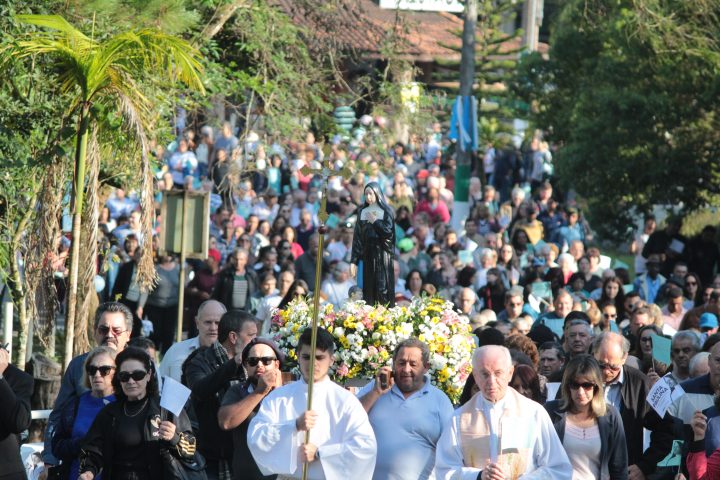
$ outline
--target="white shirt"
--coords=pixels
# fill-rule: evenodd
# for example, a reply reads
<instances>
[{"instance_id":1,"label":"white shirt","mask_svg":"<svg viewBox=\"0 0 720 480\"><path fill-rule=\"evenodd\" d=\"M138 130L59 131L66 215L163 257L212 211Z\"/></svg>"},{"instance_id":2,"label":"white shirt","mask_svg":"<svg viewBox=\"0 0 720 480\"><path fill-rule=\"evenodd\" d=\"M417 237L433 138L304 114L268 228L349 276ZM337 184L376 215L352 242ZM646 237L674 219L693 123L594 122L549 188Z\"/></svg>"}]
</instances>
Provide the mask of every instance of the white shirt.
<instances>
[{"instance_id":1,"label":"white shirt","mask_svg":"<svg viewBox=\"0 0 720 480\"><path fill-rule=\"evenodd\" d=\"M369 413L369 418L377 440L378 448L377 461L373 480L422 480L435 478L434 470L436 446L441 434L453 415L453 408L446 394L431 384L426 374L424 386L406 398L395 384L388 393L381 396L375 403ZM374 379L356 394L360 399L373 389L375 384Z\"/></svg>"},{"instance_id":2,"label":"white shirt","mask_svg":"<svg viewBox=\"0 0 720 480\"><path fill-rule=\"evenodd\" d=\"M481 393L474 396L469 402L475 402L475 408L482 410L484 402L489 405L492 422L498 425L510 419L517 427L511 430L525 436L525 440L530 442L529 447L532 451L532 456L529 460L524 474L520 477L524 480L539 480L543 479L564 480L572 480L572 467L548 414L542 405L525 398L521 398L523 416L516 418L502 418L502 400L494 405L485 401ZM456 410L449 425L444 431L438 443L436 457L436 474L438 479L447 480L476 480L481 469L465 466L460 440L460 413ZM501 447L504 440L500 439Z\"/></svg>"},{"instance_id":3,"label":"white shirt","mask_svg":"<svg viewBox=\"0 0 720 480\"><path fill-rule=\"evenodd\" d=\"M181 383L182 371L182 365L189 355L195 350L199 348L199 339L197 336L172 345L164 355L160 365L159 372L162 377L170 377Z\"/></svg>"},{"instance_id":4,"label":"white shirt","mask_svg":"<svg viewBox=\"0 0 720 480\"><path fill-rule=\"evenodd\" d=\"M349 297L348 293L351 287L356 285L355 281L351 280L348 280L344 282L337 282L333 280L326 280L321 287L321 291L327 295L327 301L332 304L335 308L339 308L345 300Z\"/></svg>"},{"instance_id":5,"label":"white shirt","mask_svg":"<svg viewBox=\"0 0 720 480\"><path fill-rule=\"evenodd\" d=\"M308 480L327 480L371 480L374 471L376 455L376 441L366 413L357 399L349 392L327 378L313 385L313 410L318 413L317 423L310 433L310 442L318 447L319 458L310 464L308 471ZM261 472L266 475L275 473L292 478L302 478L303 465L298 461L298 447L304 443L305 433L296 431L295 421L307 408L307 385L303 379L274 390L264 399L257 414L251 421L248 431L248 446Z\"/></svg>"}]
</instances>

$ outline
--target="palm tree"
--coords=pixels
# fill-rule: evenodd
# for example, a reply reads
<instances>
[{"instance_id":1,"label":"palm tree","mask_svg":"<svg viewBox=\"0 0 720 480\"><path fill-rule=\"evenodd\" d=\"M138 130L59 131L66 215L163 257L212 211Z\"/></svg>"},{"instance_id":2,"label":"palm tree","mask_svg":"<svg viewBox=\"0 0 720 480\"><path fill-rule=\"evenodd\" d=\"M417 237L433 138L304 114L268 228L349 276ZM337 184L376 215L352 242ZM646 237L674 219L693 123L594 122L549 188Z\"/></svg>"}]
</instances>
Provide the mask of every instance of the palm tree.
<instances>
[{"instance_id":1,"label":"palm tree","mask_svg":"<svg viewBox=\"0 0 720 480\"><path fill-rule=\"evenodd\" d=\"M99 103L116 111L123 117L128 128L141 145L143 182L150 182L150 166L147 157L147 141L145 132L149 122L151 106L141 89L142 82L180 81L192 89L205 92L200 76L202 71L199 51L183 39L152 29L139 29L118 34L101 41L88 37L59 15L18 15L20 23L37 26L40 30L29 32L10 47L5 53L17 58L39 55L51 57L60 73L61 89L74 95L68 111L77 117L77 127L73 184L73 222L66 324L65 367L72 358L76 319L81 223L84 199L88 140L91 128L99 123L94 116L93 105ZM141 203L143 212L145 265L152 264L152 254L150 230L152 210L151 188L143 188ZM149 288L153 282L152 269L141 269L145 273L138 280L142 287Z\"/></svg>"}]
</instances>

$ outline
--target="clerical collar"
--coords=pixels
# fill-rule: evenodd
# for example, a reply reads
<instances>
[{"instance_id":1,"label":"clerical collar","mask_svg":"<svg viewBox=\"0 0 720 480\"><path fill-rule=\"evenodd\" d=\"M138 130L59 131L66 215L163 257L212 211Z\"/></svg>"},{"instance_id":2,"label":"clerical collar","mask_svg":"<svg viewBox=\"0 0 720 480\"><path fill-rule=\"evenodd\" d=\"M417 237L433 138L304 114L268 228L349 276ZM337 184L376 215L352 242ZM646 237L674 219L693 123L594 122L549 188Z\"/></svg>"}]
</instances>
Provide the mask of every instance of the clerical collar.
<instances>
[{"instance_id":1,"label":"clerical collar","mask_svg":"<svg viewBox=\"0 0 720 480\"><path fill-rule=\"evenodd\" d=\"M480 407L484 409L485 408L494 409L498 407L502 408L504 404L505 400L505 396L494 403L484 397L481 391L479 395L480 399ZM507 392L506 395L507 397Z\"/></svg>"}]
</instances>

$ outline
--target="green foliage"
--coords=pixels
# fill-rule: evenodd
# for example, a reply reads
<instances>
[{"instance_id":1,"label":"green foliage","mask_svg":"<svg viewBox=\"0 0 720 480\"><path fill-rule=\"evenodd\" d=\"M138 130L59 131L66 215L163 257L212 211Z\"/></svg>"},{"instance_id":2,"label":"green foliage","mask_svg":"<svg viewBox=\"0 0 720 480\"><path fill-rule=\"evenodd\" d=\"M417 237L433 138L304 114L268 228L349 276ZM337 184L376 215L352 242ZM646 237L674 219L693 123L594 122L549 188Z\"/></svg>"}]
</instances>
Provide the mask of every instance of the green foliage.
<instances>
[{"instance_id":1,"label":"green foliage","mask_svg":"<svg viewBox=\"0 0 720 480\"><path fill-rule=\"evenodd\" d=\"M475 80L476 87L474 91L479 103L481 122L479 135L481 143L495 142L498 135L507 135L513 132L511 122L513 118L524 117L527 113L517 101L513 90L507 89L514 80L514 73L521 48L512 48L513 42L521 39L523 31L519 29L508 35L502 31L502 25L515 18L518 4L517 0L477 0L478 17L476 29ZM444 68L435 78L439 81L458 81L459 61L438 59L438 63ZM444 45L448 48L460 52L460 46ZM456 32L457 37L462 39L462 32Z\"/></svg>"},{"instance_id":2,"label":"green foliage","mask_svg":"<svg viewBox=\"0 0 720 480\"><path fill-rule=\"evenodd\" d=\"M621 0L611 3L600 0L572 0L566 4L559 17L553 36L549 62L533 56L523 59L518 87L527 102L535 105L534 120L538 126L549 131L551 139L563 146L557 156L557 171L566 186L573 186L587 199L593 224L604 235L617 238L628 234L632 212L650 210L654 204L672 205L684 211L692 211L708 203L712 194L720 191L720 165L717 161L720 142L720 87L718 45L720 2L713 0L686 2L682 0Z\"/></svg>"}]
</instances>

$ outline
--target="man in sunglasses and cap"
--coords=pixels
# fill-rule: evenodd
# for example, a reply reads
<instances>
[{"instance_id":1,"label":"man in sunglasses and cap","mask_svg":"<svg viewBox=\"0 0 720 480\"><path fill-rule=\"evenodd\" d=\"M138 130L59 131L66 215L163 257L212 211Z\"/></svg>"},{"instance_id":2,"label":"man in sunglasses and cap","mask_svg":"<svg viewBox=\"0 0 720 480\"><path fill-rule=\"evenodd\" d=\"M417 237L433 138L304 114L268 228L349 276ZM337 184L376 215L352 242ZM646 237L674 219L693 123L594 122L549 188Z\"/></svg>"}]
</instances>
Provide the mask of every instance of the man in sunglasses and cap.
<instances>
[{"instance_id":1,"label":"man in sunglasses and cap","mask_svg":"<svg viewBox=\"0 0 720 480\"><path fill-rule=\"evenodd\" d=\"M263 399L275 388L282 386L281 367L285 357L272 340L261 338L255 338L243 349L241 359L246 371L247 377L245 382L233 386L228 390L223 399L222 405L218 413L218 423L223 430L233 430L233 478L247 480L273 479L277 476L264 476L260 471L248 448L247 439L247 432L250 421L258 410Z\"/></svg>"}]
</instances>

